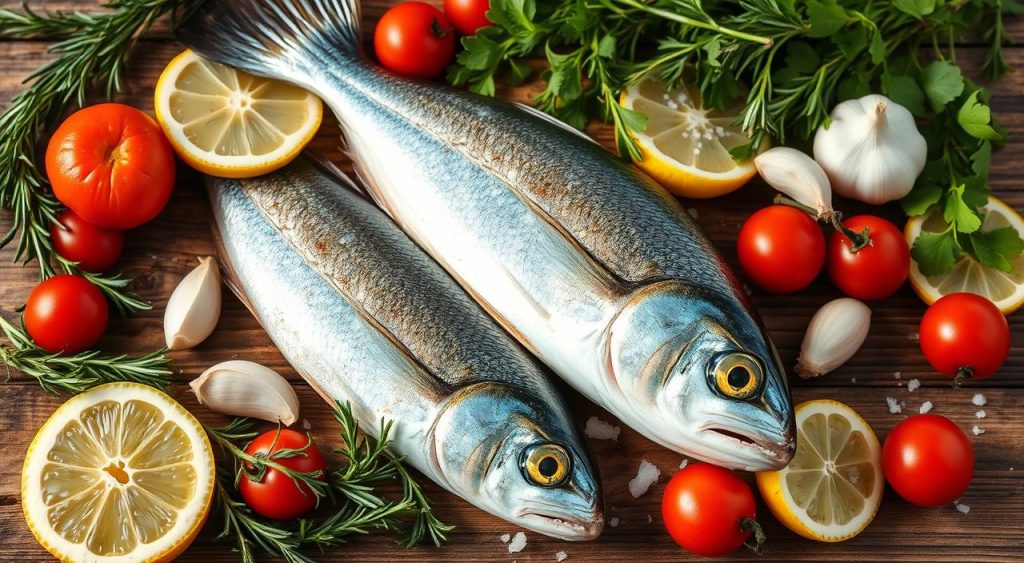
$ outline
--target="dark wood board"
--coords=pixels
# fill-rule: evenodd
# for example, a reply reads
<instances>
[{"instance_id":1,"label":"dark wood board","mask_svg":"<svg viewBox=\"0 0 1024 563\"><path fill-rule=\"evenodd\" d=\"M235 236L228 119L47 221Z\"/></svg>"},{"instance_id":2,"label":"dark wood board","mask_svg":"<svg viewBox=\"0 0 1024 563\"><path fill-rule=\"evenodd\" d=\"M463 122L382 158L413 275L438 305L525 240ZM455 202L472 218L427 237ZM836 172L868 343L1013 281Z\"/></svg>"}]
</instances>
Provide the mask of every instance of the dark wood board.
<instances>
[{"instance_id":1,"label":"dark wood board","mask_svg":"<svg viewBox=\"0 0 1024 563\"><path fill-rule=\"evenodd\" d=\"M972 509L964 515L950 507L930 510L912 507L889 488L876 520L857 538L834 546L801 539L774 521L763 505L759 507L770 538L769 552L761 558L740 551L732 559L789 560L947 560L1024 561L1024 538L1020 532L1024 513L1024 437L1024 314L1010 316L1014 345L1005 367L994 379L956 391L926 365L914 339L924 306L907 286L892 298L873 305L872 330L862 351L839 371L809 383L792 378L795 402L826 397L850 404L868 420L880 438L927 399L966 430L979 423L986 433L972 438L977 458L976 478L962 500ZM661 529L659 503L664 484L684 458L652 443L625 427L617 442L588 440L602 473L608 517L619 517L619 527L609 527L598 541L582 544L565 543L530 532L524 552L510 555L498 536L518 531L516 527L484 513L427 482L439 516L457 526L446 547L403 550L386 533L357 539L349 546L316 557L321 560L354 561L492 560L553 561L556 552L565 551L571 560L678 560L688 558ZM122 270L135 279L135 290L154 303L154 310L125 321L114 321L101 347L110 352L142 353L162 345L162 311L173 286L194 266L196 257L214 253L209 231L209 210L195 173L182 166L173 199L159 219L129 234ZM173 354L175 373L172 394L206 421L222 420L198 405L184 384L213 363L238 358L262 362L296 381L304 413L318 439L333 445L336 427L327 408L285 362L255 320L227 290L222 316L215 335L196 349ZM8 532L0 536L0 559L34 561L48 558L24 525L19 497L21 461L34 432L65 398L46 395L29 376L13 372L0 390L0 427L7 432L0 454L7 462L0 467L0 525ZM1017 71L992 86L994 109L1011 134L1009 144L994 156L991 184L995 194L1018 209L1024 208L1024 191L1020 187L1024 149L1024 73ZM793 364L808 319L820 305L839 295L824 276L805 291L793 296L771 296L754 289L753 298L788 366ZM754 210L771 202L772 192L756 182L734 194L709 201L683 201L732 263L738 225ZM181 49L160 26L129 65L120 100L151 112L153 87L161 69ZM0 40L0 109L5 108L26 75L48 59L46 42ZM0 251L0 312L10 316L36 282L36 270L11 263L11 249ZM185 561L236 561L228 543L214 541L218 523L213 521L180 560ZM625 487L643 457L660 467L663 477L646 495L634 500ZM311 149L345 166L334 121L327 118ZM592 416L619 425L611 415L566 389L581 422ZM97 0L65 0L32 4L50 9L96 9ZM984 49L968 44L957 50L958 60L969 68L978 68ZM364 1L364 18L368 30L391 0ZM850 212L875 212L903 224L897 207L871 208L842 202ZM987 396L987 418L977 421L971 398L977 391ZM592 124L587 132L609 147L612 133L606 125ZM537 90L537 84L529 84L503 94L526 102ZM1007 49L1010 66L1024 69L1024 48ZM888 413L886 396L907 402L903 415ZM1024 22L1010 23L1013 37L1024 40ZM907 392L906 381L918 377L923 387ZM15 7L21 2L0 1L0 6Z\"/></svg>"}]
</instances>

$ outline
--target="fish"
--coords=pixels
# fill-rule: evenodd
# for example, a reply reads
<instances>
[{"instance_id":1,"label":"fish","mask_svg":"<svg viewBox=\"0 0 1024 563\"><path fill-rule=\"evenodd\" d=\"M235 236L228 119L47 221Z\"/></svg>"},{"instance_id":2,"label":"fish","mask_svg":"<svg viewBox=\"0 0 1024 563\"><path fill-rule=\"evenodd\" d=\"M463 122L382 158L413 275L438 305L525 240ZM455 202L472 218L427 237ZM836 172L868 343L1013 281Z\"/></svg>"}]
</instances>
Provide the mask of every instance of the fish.
<instances>
[{"instance_id":1,"label":"fish","mask_svg":"<svg viewBox=\"0 0 1024 563\"><path fill-rule=\"evenodd\" d=\"M252 311L291 366L328 402L349 402L362 430L378 438L379 420L392 420L392 449L425 476L483 510L528 529L566 540L595 539L603 530L603 499L598 475L568 407L538 363L495 323L454 281L377 208L354 190L341 172L328 164L301 158L271 175L242 180L208 178L207 191L213 210L215 237L229 286Z\"/></svg>"},{"instance_id":2,"label":"fish","mask_svg":"<svg viewBox=\"0 0 1024 563\"><path fill-rule=\"evenodd\" d=\"M782 468L791 459L796 447L793 407L785 371L761 321L729 265L681 205L655 181L593 142L589 137L535 109L430 82L400 78L369 62L360 49L359 2L352 0L225 0L205 3L176 29L177 37L201 56L255 74L299 85L319 95L338 118L346 149L371 198L515 338L575 389L653 441L688 456L730 468L758 471Z\"/></svg>"}]
</instances>

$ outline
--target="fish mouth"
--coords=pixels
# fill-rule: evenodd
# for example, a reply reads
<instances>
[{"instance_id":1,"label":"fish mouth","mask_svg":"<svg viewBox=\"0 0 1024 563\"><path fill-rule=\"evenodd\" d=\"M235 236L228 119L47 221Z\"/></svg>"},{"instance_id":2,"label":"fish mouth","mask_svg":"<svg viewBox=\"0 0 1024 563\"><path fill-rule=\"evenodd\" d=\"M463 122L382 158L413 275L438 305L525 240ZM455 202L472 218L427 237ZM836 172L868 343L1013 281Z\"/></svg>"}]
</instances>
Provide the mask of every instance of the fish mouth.
<instances>
[{"instance_id":1,"label":"fish mouth","mask_svg":"<svg viewBox=\"0 0 1024 563\"><path fill-rule=\"evenodd\" d=\"M795 441L784 435L780 441L766 437L753 436L718 426L705 426L700 432L716 450L720 458L710 461L740 469L751 471L776 470L785 466L790 460L795 450Z\"/></svg>"},{"instance_id":2,"label":"fish mouth","mask_svg":"<svg viewBox=\"0 0 1024 563\"><path fill-rule=\"evenodd\" d=\"M585 518L575 517L563 514L548 513L532 509L526 509L519 514L520 525L543 534L567 541L586 541L596 539L604 529L604 518L602 513L596 510L592 515Z\"/></svg>"}]
</instances>

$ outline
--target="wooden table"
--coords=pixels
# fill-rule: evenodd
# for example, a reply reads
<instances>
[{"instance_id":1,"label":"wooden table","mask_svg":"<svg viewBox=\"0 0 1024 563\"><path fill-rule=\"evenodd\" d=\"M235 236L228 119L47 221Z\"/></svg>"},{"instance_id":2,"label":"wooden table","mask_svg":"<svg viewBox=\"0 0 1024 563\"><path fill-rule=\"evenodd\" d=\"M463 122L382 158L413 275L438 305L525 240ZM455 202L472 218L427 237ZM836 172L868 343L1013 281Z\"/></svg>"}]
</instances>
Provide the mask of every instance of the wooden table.
<instances>
[{"instance_id":1,"label":"wooden table","mask_svg":"<svg viewBox=\"0 0 1024 563\"><path fill-rule=\"evenodd\" d=\"M984 384L954 390L924 362L915 339L924 306L907 286L894 297L873 305L872 330L861 352L839 371L810 383L793 379L795 402L827 397L850 404L868 420L880 438L927 399L968 432L977 423L986 433L972 438L977 460L975 479L962 501L972 509L964 515L949 507L928 510L912 507L888 488L876 520L858 537L834 546L801 539L774 521L762 504L759 509L770 540L766 560L1023 560L1024 551L1024 413L1024 314L1011 316L1015 344L1002 373ZM618 518L618 527L607 527L601 539L587 544L566 543L531 533L524 551L511 555L498 537L520 530L427 483L439 517L457 526L446 547L403 550L387 533L353 539L351 545L318 557L324 560L366 561L423 560L554 560L556 552L565 551L571 560L676 560L688 558L663 531L660 521L660 496L665 482L684 458L646 440L624 426L617 442L588 440L603 477L608 518ZM195 173L181 166L175 193L165 212L153 222L129 234L122 268L135 282L135 289L154 304L153 310L125 321L115 320L101 346L107 351L138 353L162 346L162 312L172 288L196 263L196 257L214 253L209 231L209 209ZM0 457L0 559L30 561L48 559L25 526L19 499L21 464L28 443L41 424L66 397L45 394L32 379L13 372L0 390L0 426L5 432ZM216 333L196 350L174 353L174 396L205 420L222 420L198 405L184 384L214 363L238 357L263 363L294 379L315 437L329 445L336 443L334 424L324 403L297 377L247 310L225 289L223 313ZM1024 208L1024 192L1020 185L1024 152L1024 72L1015 72L992 86L994 112L1011 133L1008 145L994 157L991 185L996 195L1018 209ZM754 289L753 298L787 366L792 366L807 322L816 309L839 293L823 278L794 296L770 296ZM769 203L773 194L763 185L753 184L735 194L712 201L684 201L725 254L735 262L734 242L739 225L751 212ZM159 30L141 44L128 69L120 101L151 111L153 86L163 66L183 48ZM4 109L26 75L48 59L46 42L0 40L0 107ZM0 252L0 309L9 317L37 281L35 269L11 264L11 249ZM236 561L230 543L213 541L220 523L212 520L181 561ZM626 488L643 457L660 467L663 477L646 495L634 500ZM317 152L344 164L337 146L338 128L327 119L312 146ZM566 389L581 422L593 415L619 425L611 415ZM98 0L64 0L32 3L52 9L96 9ZM966 68L978 68L983 52L979 46L965 45L956 52ZM363 1L367 31L391 1L387 0ZM977 392L985 394L987 418L978 421L970 398ZM596 123L587 132L610 147L611 129ZM1007 54L1010 65L1024 70L1024 48L1009 48ZM528 101L538 89L535 83L504 94ZM903 218L896 206L871 210L902 224ZM907 403L902 415L889 414L886 396ZM1024 41L1024 21L1011 23L1013 37ZM911 378L920 379L921 387L912 393L905 387ZM756 559L755 555L740 550L733 559ZM20 1L0 0L0 6L15 7ZM842 201L850 212L866 210Z\"/></svg>"}]
</instances>

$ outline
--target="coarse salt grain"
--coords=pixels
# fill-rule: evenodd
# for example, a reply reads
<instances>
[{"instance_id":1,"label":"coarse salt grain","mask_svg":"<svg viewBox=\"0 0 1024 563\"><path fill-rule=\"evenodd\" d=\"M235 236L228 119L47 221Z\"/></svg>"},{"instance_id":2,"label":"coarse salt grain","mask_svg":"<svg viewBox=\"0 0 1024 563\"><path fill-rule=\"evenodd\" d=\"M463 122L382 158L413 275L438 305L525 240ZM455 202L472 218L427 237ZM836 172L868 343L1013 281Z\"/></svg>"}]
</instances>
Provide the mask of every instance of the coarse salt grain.
<instances>
[{"instance_id":1,"label":"coarse salt grain","mask_svg":"<svg viewBox=\"0 0 1024 563\"><path fill-rule=\"evenodd\" d=\"M965 514L969 513L971 509L968 505L961 503L957 500L958 501L954 501L954 506L958 512Z\"/></svg>"},{"instance_id":2,"label":"coarse salt grain","mask_svg":"<svg viewBox=\"0 0 1024 563\"><path fill-rule=\"evenodd\" d=\"M610 527L616 527L620 524L620 519L617 517L613 517L609 519L608 523Z\"/></svg>"},{"instance_id":3,"label":"coarse salt grain","mask_svg":"<svg viewBox=\"0 0 1024 563\"><path fill-rule=\"evenodd\" d=\"M976 418L981 419L982 419L986 418L987 414L986 414L985 410L981 409L976 412Z\"/></svg>"},{"instance_id":4,"label":"coarse salt grain","mask_svg":"<svg viewBox=\"0 0 1024 563\"><path fill-rule=\"evenodd\" d=\"M511 539L511 534L507 533L500 536L500 540L504 543L508 543Z\"/></svg>"},{"instance_id":5,"label":"coarse salt grain","mask_svg":"<svg viewBox=\"0 0 1024 563\"><path fill-rule=\"evenodd\" d=\"M851 466L847 471L847 479L851 484L856 485L859 480L860 474L860 469L856 466Z\"/></svg>"},{"instance_id":6,"label":"coarse salt grain","mask_svg":"<svg viewBox=\"0 0 1024 563\"><path fill-rule=\"evenodd\" d=\"M593 439L606 440L617 440L620 434L621 429L599 419L595 416L591 416L587 421L584 430L586 436Z\"/></svg>"},{"instance_id":7,"label":"coarse salt grain","mask_svg":"<svg viewBox=\"0 0 1024 563\"><path fill-rule=\"evenodd\" d=\"M560 551L555 554L555 560L558 562L564 561L568 558L568 554L564 551Z\"/></svg>"},{"instance_id":8,"label":"coarse salt grain","mask_svg":"<svg viewBox=\"0 0 1024 563\"><path fill-rule=\"evenodd\" d=\"M689 459L684 458L680 464L679 467L679 469L684 469L688 464Z\"/></svg>"},{"instance_id":9,"label":"coarse salt grain","mask_svg":"<svg viewBox=\"0 0 1024 563\"><path fill-rule=\"evenodd\" d=\"M647 517L647 523L649 524L653 523L653 519L651 515L648 514Z\"/></svg>"},{"instance_id":10,"label":"coarse salt grain","mask_svg":"<svg viewBox=\"0 0 1024 563\"><path fill-rule=\"evenodd\" d=\"M920 341L920 337L919 333L915 332L908 335L908 339L914 342L918 342Z\"/></svg>"},{"instance_id":11,"label":"coarse salt grain","mask_svg":"<svg viewBox=\"0 0 1024 563\"><path fill-rule=\"evenodd\" d=\"M856 383L856 377L853 377L850 379L851 383Z\"/></svg>"},{"instance_id":12,"label":"coarse salt grain","mask_svg":"<svg viewBox=\"0 0 1024 563\"><path fill-rule=\"evenodd\" d=\"M920 388L921 384L918 379L915 378L908 381L907 386L907 391L912 392Z\"/></svg>"},{"instance_id":13,"label":"coarse salt grain","mask_svg":"<svg viewBox=\"0 0 1024 563\"><path fill-rule=\"evenodd\" d=\"M893 373L894 378L898 380L902 379L901 378L901 372L897 371Z\"/></svg>"},{"instance_id":14,"label":"coarse salt grain","mask_svg":"<svg viewBox=\"0 0 1024 563\"><path fill-rule=\"evenodd\" d=\"M888 409L891 414L900 414L902 411L902 407L901 403L894 398L890 397L885 397L888 407Z\"/></svg>"},{"instance_id":15,"label":"coarse salt grain","mask_svg":"<svg viewBox=\"0 0 1024 563\"><path fill-rule=\"evenodd\" d=\"M641 459L637 474L628 484L628 489L633 498L638 498L647 492L651 485L658 481L660 474L660 470L654 465L645 459Z\"/></svg>"},{"instance_id":16,"label":"coarse salt grain","mask_svg":"<svg viewBox=\"0 0 1024 563\"><path fill-rule=\"evenodd\" d=\"M976 406L983 406L988 402L985 396L979 393L974 395L972 399L972 403Z\"/></svg>"},{"instance_id":17,"label":"coarse salt grain","mask_svg":"<svg viewBox=\"0 0 1024 563\"><path fill-rule=\"evenodd\" d=\"M512 539L508 545L508 549L509 553L514 553L521 552L525 548L527 541L526 535L522 532L518 532Z\"/></svg>"},{"instance_id":18,"label":"coarse salt grain","mask_svg":"<svg viewBox=\"0 0 1024 563\"><path fill-rule=\"evenodd\" d=\"M931 411L933 407L933 403L930 401L924 401L921 405L919 411L920 414L925 414Z\"/></svg>"},{"instance_id":19,"label":"coarse salt grain","mask_svg":"<svg viewBox=\"0 0 1024 563\"><path fill-rule=\"evenodd\" d=\"M976 436L983 434L986 431L978 425L974 425L972 428L972 433Z\"/></svg>"}]
</instances>

